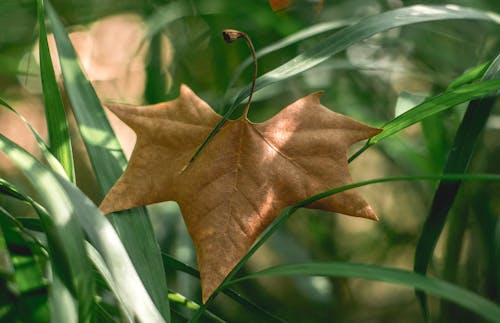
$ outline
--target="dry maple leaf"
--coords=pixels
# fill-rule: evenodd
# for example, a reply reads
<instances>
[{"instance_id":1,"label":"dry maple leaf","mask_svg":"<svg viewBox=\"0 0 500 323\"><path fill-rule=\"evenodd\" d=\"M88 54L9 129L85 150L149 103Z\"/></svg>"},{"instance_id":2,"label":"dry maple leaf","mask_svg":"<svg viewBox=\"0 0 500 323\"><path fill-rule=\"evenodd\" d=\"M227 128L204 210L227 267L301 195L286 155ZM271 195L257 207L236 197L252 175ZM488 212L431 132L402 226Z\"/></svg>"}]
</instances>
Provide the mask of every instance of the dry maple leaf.
<instances>
[{"instance_id":1,"label":"dry maple leaf","mask_svg":"<svg viewBox=\"0 0 500 323\"><path fill-rule=\"evenodd\" d=\"M376 129L329 110L319 103L320 92L311 94L293 103L264 123L252 123L246 117L226 122L189 167L182 171L199 146L222 118L185 85L181 85L179 97L173 101L147 106L108 105L106 106L137 133L137 141L126 171L107 194L100 207L104 214L158 202L174 200L178 202L188 230L194 242L200 270L204 303L244 255L262 232L276 217L283 208L326 190L351 183L346 154L348 146L379 133L381 129ZM353 190L348 190L312 203L308 207L373 219L377 219L370 206Z\"/></svg>"}]
</instances>

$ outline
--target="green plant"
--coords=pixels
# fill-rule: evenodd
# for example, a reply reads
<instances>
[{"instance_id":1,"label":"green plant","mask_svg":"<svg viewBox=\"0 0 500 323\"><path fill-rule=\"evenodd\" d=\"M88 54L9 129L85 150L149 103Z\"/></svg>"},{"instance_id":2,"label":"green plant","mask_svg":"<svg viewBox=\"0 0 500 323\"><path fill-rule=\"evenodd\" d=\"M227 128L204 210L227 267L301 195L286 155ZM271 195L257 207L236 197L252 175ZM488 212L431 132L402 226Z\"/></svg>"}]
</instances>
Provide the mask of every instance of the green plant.
<instances>
[{"instance_id":1,"label":"green plant","mask_svg":"<svg viewBox=\"0 0 500 323\"><path fill-rule=\"evenodd\" d=\"M398 156L397 134L412 125L423 123L426 147L431 150L444 139L437 137L432 122L444 128L437 115L463 104L468 105L450 144L429 157L440 161L427 168L421 166L416 173L409 166L405 176L386 176L330 190L285 209L233 271L206 304L200 305L184 296L182 290L169 290L166 273L174 271L185 272L196 279L199 275L195 269L161 251L146 208L138 208L104 217L90 199L76 185L74 166L75 158L62 101L51 62L44 19L49 21L57 46L65 89L100 190L106 193L121 174L126 164L126 159L104 113L97 95L81 68L76 55L58 15L48 1L37 0L40 53L40 69L50 146L31 128L42 152L43 162L38 160L4 135L0 135L0 150L14 161L33 186L35 194L26 194L25 190L5 180L0 180L0 194L27 204L36 212L37 218L25 218L22 211L15 214L5 208L0 208L0 251L4 251L10 266L1 266L0 319L8 321L49 321L60 322L83 321L185 321L188 314L193 322L203 317L217 321L224 321L212 306L220 291L241 306L241 312L263 320L279 320L280 311L241 296L236 288L244 281L259 277L304 275L355 278L384 281L417 289L424 316L431 317L423 292L457 304L485 320L498 321L500 316L498 301L499 267L499 240L498 219L491 210L477 210L480 235L486 248L487 281L495 284L490 292L481 295L451 282L424 276L445 223L450 222L447 245L446 279L453 280L453 268L459 261L450 257L461 250L460 243L465 242L463 224L459 217L448 217L461 183L470 181L477 184L470 189L477 202L489 183L500 181L500 174L468 173L470 161L495 102L495 94L500 88L500 57L488 56L487 62L474 68L472 63L462 67L464 74L416 102L405 112L380 125L384 131L371 139L351 157L351 162L373 146L402 165L416 165ZM321 261L281 265L237 277L237 273L255 252L286 223L300 207L317 199L352 188L386 182L407 181L416 185L422 181L439 181L437 188L425 186L433 198L431 210L421 231L415 255L415 272L378 265L360 264L347 261L329 262ZM293 41L303 41L319 37L308 49L258 78L255 86L259 90L280 84L313 68L336 63L330 58L352 45L394 28L423 22L462 19L480 20L499 25L500 17L494 13L455 6L416 6L397 9L359 20L327 37L320 36L329 28L299 31ZM152 43L165 24L178 18L191 15L191 8L179 2L173 2L158 10L149 20L149 37ZM231 97L221 110L226 120L237 115L239 105L250 93L247 86ZM161 86L156 74L149 72L148 87ZM416 151L409 142L401 153L410 155ZM208 75L206 83L215 82L218 76ZM200 5L198 14L208 14L209 10ZM1 105L15 111L8 103L2 100ZM392 145L379 144L383 140L388 142L394 140ZM171 14L173 18L165 19L164 13ZM316 227L319 237L324 230ZM363 69L350 66L351 70Z\"/></svg>"}]
</instances>

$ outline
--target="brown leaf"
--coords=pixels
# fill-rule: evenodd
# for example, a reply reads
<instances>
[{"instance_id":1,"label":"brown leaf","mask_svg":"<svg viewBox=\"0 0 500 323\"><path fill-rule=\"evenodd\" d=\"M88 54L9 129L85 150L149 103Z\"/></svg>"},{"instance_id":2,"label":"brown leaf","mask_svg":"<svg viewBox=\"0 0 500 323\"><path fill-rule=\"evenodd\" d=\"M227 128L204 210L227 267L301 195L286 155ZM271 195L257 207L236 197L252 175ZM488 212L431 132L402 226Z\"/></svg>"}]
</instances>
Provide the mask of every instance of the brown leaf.
<instances>
[{"instance_id":1,"label":"brown leaf","mask_svg":"<svg viewBox=\"0 0 500 323\"><path fill-rule=\"evenodd\" d=\"M226 123L187 169L181 171L199 146L221 118L186 86L182 84L179 99L150 106L107 105L111 110L137 133L137 142L126 170L122 176L107 194L100 207L104 214L139 206L169 200L177 201L196 249L202 282L203 300L205 302L263 231L275 218L284 207L296 203L322 191L351 183L346 156L347 148L354 143L379 133L380 129L371 128L352 119L329 110L319 103L320 92L314 93L294 102L268 121L261 123L253 123L244 118ZM315 202L308 207L377 220L372 208L354 191L349 190Z\"/></svg>"}]
</instances>

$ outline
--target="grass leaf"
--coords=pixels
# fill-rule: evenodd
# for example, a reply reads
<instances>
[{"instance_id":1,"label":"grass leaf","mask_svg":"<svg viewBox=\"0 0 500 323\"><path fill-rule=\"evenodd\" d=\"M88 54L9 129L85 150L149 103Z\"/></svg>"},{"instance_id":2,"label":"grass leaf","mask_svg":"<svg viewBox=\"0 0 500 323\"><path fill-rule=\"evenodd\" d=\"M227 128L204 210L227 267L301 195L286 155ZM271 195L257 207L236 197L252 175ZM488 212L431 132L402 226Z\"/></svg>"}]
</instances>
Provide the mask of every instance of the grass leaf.
<instances>
[{"instance_id":1,"label":"grass leaf","mask_svg":"<svg viewBox=\"0 0 500 323\"><path fill-rule=\"evenodd\" d=\"M223 293L253 313L258 314L261 318L267 322L284 322L282 320L250 301L240 295L235 291L231 289L227 288L222 290L222 294ZM176 270L183 272L192 276L200 280L200 274L198 270L176 259L169 255L164 253L163 255L163 259L167 266Z\"/></svg>"},{"instance_id":2,"label":"grass leaf","mask_svg":"<svg viewBox=\"0 0 500 323\"><path fill-rule=\"evenodd\" d=\"M49 212L18 191L10 191L9 196L19 197L30 203L41 216L43 227L49 241L50 258L52 262L61 267L66 267L53 283L52 289L57 292L56 305L52 304L52 308L55 312L57 319L87 321L86 316L80 315L72 308L71 295L75 293L82 296L85 300L93 302L95 294L93 289L94 283L86 278L94 276L86 251L82 231L83 229L94 247L99 252L114 280L114 284L119 292L118 296L127 304L127 308L142 322L160 322L164 321L140 279L124 247L115 230L94 204L74 185L56 174L51 172L28 153L5 137L0 134L0 149L17 164L42 196ZM69 291L63 288L72 280L76 280L76 287Z\"/></svg>"},{"instance_id":3,"label":"grass leaf","mask_svg":"<svg viewBox=\"0 0 500 323\"><path fill-rule=\"evenodd\" d=\"M323 40L314 46L280 66L265 74L258 78L256 85L256 91L269 85L289 78L299 74L325 61L332 56L339 52L356 43L376 34L398 27L420 23L434 21L440 21L456 19L468 19L489 21L495 23L500 23L500 16L492 12L488 12L454 5L435 6L419 5L404 7L361 19L358 23L343 29L329 37ZM231 106L229 116L233 111L236 106L248 97L250 88L248 87L241 91Z\"/></svg>"},{"instance_id":4,"label":"grass leaf","mask_svg":"<svg viewBox=\"0 0 500 323\"><path fill-rule=\"evenodd\" d=\"M388 177L364 181L351 184L339 187L320 193L298 203L284 209L280 214L266 229L246 254L228 275L225 280L211 296L206 303L202 305L190 322L196 322L198 319L219 293L225 288L227 283L231 281L236 274L250 258L271 236L290 216L300 208L315 201L341 192L359 187L380 183L403 181L430 180L455 181L464 180L491 181L500 181L500 175L496 174L448 174L446 175L408 176Z\"/></svg>"},{"instance_id":5,"label":"grass leaf","mask_svg":"<svg viewBox=\"0 0 500 323\"><path fill-rule=\"evenodd\" d=\"M430 116L456 106L461 103L492 93L500 89L500 79L494 79L465 85L443 93L434 97L428 99L406 112L391 120L382 127L383 131L369 140L369 145L374 144L385 138L389 137L398 132Z\"/></svg>"},{"instance_id":6,"label":"grass leaf","mask_svg":"<svg viewBox=\"0 0 500 323\"><path fill-rule=\"evenodd\" d=\"M56 172L62 176L68 176L65 170L57 158L50 152L49 148L41 136L31 124L11 106L6 102L0 98L0 104L8 109L14 113L18 117L23 121L30 130L34 136L45 160L51 168L52 170Z\"/></svg>"},{"instance_id":7,"label":"grass leaf","mask_svg":"<svg viewBox=\"0 0 500 323\"><path fill-rule=\"evenodd\" d=\"M454 5L436 6L417 5L389 11L362 19L357 23L341 30L282 65L263 75L257 79L255 86L255 92L274 83L288 79L314 67L325 61L337 53L356 43L379 33L395 28L423 22L438 21L457 19L466 19L481 20L500 23L500 16L494 13ZM240 92L224 114L223 118L214 128L191 158L194 159L231 116L239 104L250 95L250 85Z\"/></svg>"},{"instance_id":8,"label":"grass leaf","mask_svg":"<svg viewBox=\"0 0 500 323\"><path fill-rule=\"evenodd\" d=\"M443 174L456 173L465 173L467 169L480 135L487 121L495 101L494 97L480 99L470 102L455 136L454 142L452 146L443 170ZM441 235L449 213L461 184L460 180L459 182L441 182L435 192L430 210L425 222L415 251L414 270L419 273L426 273L428 265L431 259L438 240ZM500 81L500 54L489 67L482 79L487 80ZM425 316L428 311L425 295L422 293L417 293ZM473 84L479 86L489 81L483 81Z\"/></svg>"},{"instance_id":9,"label":"grass leaf","mask_svg":"<svg viewBox=\"0 0 500 323\"><path fill-rule=\"evenodd\" d=\"M74 181L74 170L72 149L67 120L62 99L56 79L48 45L47 36L45 25L45 20L43 0L37 0L37 11L39 31L39 47L40 71L48 132L49 136L49 149L52 153L59 161L64 169L70 181Z\"/></svg>"},{"instance_id":10,"label":"grass leaf","mask_svg":"<svg viewBox=\"0 0 500 323\"><path fill-rule=\"evenodd\" d=\"M78 222L73 215L75 211L62 188L54 184L47 169L28 153L0 134L0 149L14 162L21 168L32 184L41 194L44 208L32 203L39 216L47 238L51 264L53 272L52 286L50 290L51 310L52 320L63 319L67 322L74 322L78 320L84 322L91 321L94 302L95 284L92 269L84 250L84 235ZM28 197L23 197L25 201L30 201Z\"/></svg>"},{"instance_id":11,"label":"grass leaf","mask_svg":"<svg viewBox=\"0 0 500 323\"><path fill-rule=\"evenodd\" d=\"M11 281L16 291L16 295L11 295L17 299L11 303L14 308L13 312L19 316L18 320L22 321L33 322L49 321L49 310L47 294L47 282L44 278L41 271L43 264L39 262L37 256L43 251L34 237L25 231L17 220L6 210L0 207L0 246L2 241L2 232L6 243L9 258L13 268L13 273ZM3 293L7 293L7 289Z\"/></svg>"},{"instance_id":12,"label":"grass leaf","mask_svg":"<svg viewBox=\"0 0 500 323\"><path fill-rule=\"evenodd\" d=\"M341 28L352 24L356 21L348 20L335 20L337 21L319 23L303 29L280 40L270 45L256 51L256 57L259 58L291 45L326 32ZM241 74L245 68L251 65L253 61L252 57L249 57L239 65L233 74L233 75L227 86L228 89L232 87L236 80Z\"/></svg>"},{"instance_id":13,"label":"grass leaf","mask_svg":"<svg viewBox=\"0 0 500 323\"><path fill-rule=\"evenodd\" d=\"M92 86L85 76L77 59L76 54L67 34L57 14L47 0L46 4L47 14L53 29L66 89L84 142L88 152L95 173L103 192L107 192L121 175L126 164L126 159L104 113L100 102ZM155 237L151 223L144 207L141 207L110 216L114 225L122 240L144 284L158 308L166 320L170 322L170 316L168 300L165 296L168 292L164 270L159 247Z\"/></svg>"},{"instance_id":14,"label":"grass leaf","mask_svg":"<svg viewBox=\"0 0 500 323\"><path fill-rule=\"evenodd\" d=\"M428 277L409 271L399 269L382 267L373 265L341 262L328 262L324 263L302 263L281 265L269 268L234 280L226 285L232 285L239 282L260 277L279 276L294 276L298 275L317 276L327 276L351 278L359 278L386 282L415 288L456 303L467 309L488 320L497 321L500 316L500 306L476 294L454 285L438 279Z\"/></svg>"}]
</instances>

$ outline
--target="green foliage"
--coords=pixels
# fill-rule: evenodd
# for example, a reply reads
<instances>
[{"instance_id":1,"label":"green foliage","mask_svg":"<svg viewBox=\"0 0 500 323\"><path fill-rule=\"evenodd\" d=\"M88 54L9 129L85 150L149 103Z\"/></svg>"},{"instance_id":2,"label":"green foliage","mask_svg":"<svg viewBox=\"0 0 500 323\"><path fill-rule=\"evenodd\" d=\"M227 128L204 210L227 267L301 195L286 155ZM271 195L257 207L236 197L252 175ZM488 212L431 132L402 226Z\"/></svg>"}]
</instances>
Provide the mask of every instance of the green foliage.
<instances>
[{"instance_id":1,"label":"green foliage","mask_svg":"<svg viewBox=\"0 0 500 323\"><path fill-rule=\"evenodd\" d=\"M397 8L396 1L326 1L322 16L295 11L276 16L265 2L186 1L76 1L75 8L61 1L28 3L7 0L0 4L0 12L12 12L12 17L0 18L0 27L13 26L12 33L0 37L0 88L19 88L29 76L40 82L47 129L48 144L22 114L17 98L27 94L0 89L1 116L12 112L28 127L40 151L40 159L4 134L3 122L0 137L0 149L17 167L1 172L0 193L0 321L18 322L135 321L151 322L192 321L360 321L369 317L375 321L500 321L500 223L498 217L499 146L497 125L500 56L499 17L497 1L478 1L475 8L419 5ZM69 37L70 25L90 22L124 10L144 15L145 31L138 48L131 48L134 57L146 48L144 101L155 102L176 96L177 87L183 81L224 113L225 120L238 114L241 102L249 96L248 53L244 45L228 47L218 38L221 28L243 29L252 39L257 49L262 76L258 77L256 98L251 111L252 120L268 119L279 107L320 88L325 90L324 104L372 124L378 124L383 130L351 156L355 178L377 178L329 190L285 209L248 252L206 304L199 304L198 271L190 265L195 260L177 209L169 203L125 211L104 218L95 205L119 177L128 162L97 95L94 80L84 71ZM356 220L315 212L304 213L301 207L325 196L362 186L368 192L381 221L363 232ZM13 68L34 45L25 24L38 27L39 69L34 76L23 67ZM53 35L66 96L61 96L48 39ZM418 98L405 113L394 116L397 97ZM408 185L394 198L396 206L388 209L390 188ZM385 282L410 288L390 289L379 283L372 285L364 280ZM407 89L400 77L420 86ZM168 50L175 52L170 63L163 58ZM370 289L376 291L377 305L370 301ZM296 276L323 276L319 281ZM89 160L91 167L82 167L82 159ZM71 115L77 123L71 130ZM275 276L287 276L285 283ZM358 299L349 297L348 288ZM172 48L163 47L167 39Z\"/></svg>"}]
</instances>

